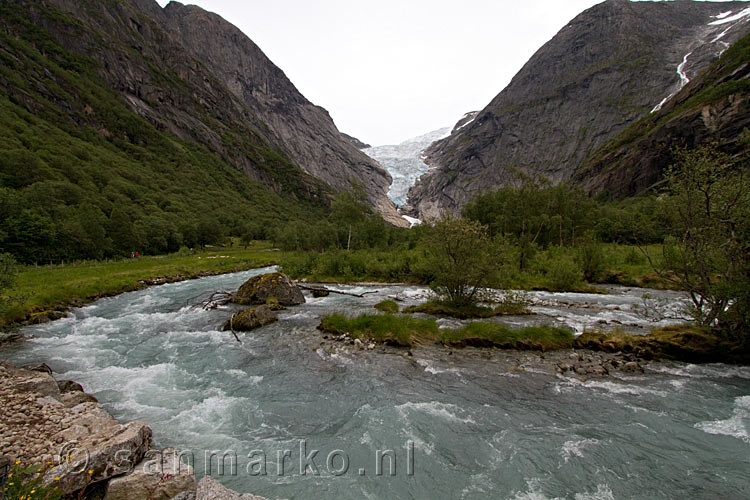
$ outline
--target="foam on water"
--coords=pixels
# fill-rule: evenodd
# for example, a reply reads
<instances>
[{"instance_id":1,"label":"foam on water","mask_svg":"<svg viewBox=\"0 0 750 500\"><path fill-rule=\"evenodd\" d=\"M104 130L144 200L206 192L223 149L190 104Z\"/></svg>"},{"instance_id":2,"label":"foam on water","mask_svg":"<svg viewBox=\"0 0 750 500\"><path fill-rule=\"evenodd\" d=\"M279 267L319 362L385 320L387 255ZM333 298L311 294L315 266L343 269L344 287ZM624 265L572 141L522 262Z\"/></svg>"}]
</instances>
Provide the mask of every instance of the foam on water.
<instances>
[{"instance_id":1,"label":"foam on water","mask_svg":"<svg viewBox=\"0 0 750 500\"><path fill-rule=\"evenodd\" d=\"M750 434L749 430L750 420L750 395L736 398L732 416L725 420L718 420L706 422L702 422L695 425L696 428L710 434L730 436L744 441L750 444Z\"/></svg>"},{"instance_id":2,"label":"foam on water","mask_svg":"<svg viewBox=\"0 0 750 500\"><path fill-rule=\"evenodd\" d=\"M595 439L577 439L575 440L569 440L564 443L561 451L561 455L566 463L573 457L584 458L584 449L587 447L599 444L599 440Z\"/></svg>"},{"instance_id":3,"label":"foam on water","mask_svg":"<svg viewBox=\"0 0 750 500\"><path fill-rule=\"evenodd\" d=\"M408 402L395 407L407 420L409 412L414 411L421 412L454 422L465 424L475 424L476 422L470 417L463 418L457 415L462 410L455 405L443 403L436 401L430 402Z\"/></svg>"},{"instance_id":4,"label":"foam on water","mask_svg":"<svg viewBox=\"0 0 750 500\"><path fill-rule=\"evenodd\" d=\"M235 449L241 457L253 449L266 448L269 453L305 437L322 450L342 449L352 454L352 467L370 463L375 449L403 450L405 441L412 440L417 453L416 476L378 481L355 474L344 478L318 477L217 478L232 488L271 498L302 498L321 495L327 498L537 498L594 499L663 497L665 483L670 483L669 495L688 497L696 484L686 484L684 470L695 469L697 461L732 492L749 486L742 464L721 459L728 454L746 454L748 400L750 369L719 365L697 366L675 363L651 364L648 375L583 381L532 373L536 365L524 362L529 371L512 373L500 368L514 355L495 351L453 350L449 358L442 348L414 348L412 358L401 352L348 351L343 345L330 354L320 347L319 317L332 311L371 312L374 303L397 296L408 305L424 300L430 292L423 287L337 285L336 290L373 293L361 298L333 295L290 309L274 324L241 336L242 344L218 329L235 309L207 311L186 307L216 289L234 289L251 276L270 269L155 287L100 301L58 321L23 330L33 338L13 346L9 359L18 363L47 361L60 377L78 380L121 420L145 419L152 426L157 445L196 451L198 466L204 449ZM567 324L601 320L617 321L619 315L648 324L634 307L642 302L643 291L613 287L608 295L531 293L531 299ZM551 316L497 318L518 327L551 322ZM660 300L679 300L679 294L653 291ZM547 470L560 473L540 478Z\"/></svg>"}]
</instances>

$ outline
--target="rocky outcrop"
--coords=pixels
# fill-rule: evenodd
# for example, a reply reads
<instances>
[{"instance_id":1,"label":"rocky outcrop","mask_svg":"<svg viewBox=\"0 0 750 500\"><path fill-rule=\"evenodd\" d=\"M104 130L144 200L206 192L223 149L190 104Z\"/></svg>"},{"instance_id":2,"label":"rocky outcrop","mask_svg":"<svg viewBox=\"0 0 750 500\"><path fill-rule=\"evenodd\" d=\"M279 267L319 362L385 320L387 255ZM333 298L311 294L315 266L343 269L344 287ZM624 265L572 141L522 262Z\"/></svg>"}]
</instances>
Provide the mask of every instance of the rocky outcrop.
<instances>
[{"instance_id":1,"label":"rocky outcrop","mask_svg":"<svg viewBox=\"0 0 750 500\"><path fill-rule=\"evenodd\" d=\"M747 50L750 45L750 34L738 42L716 63L707 71L696 78L658 111L641 120L617 136L598 151L589 162L577 171L572 180L593 195L604 194L611 198L620 198L632 196L660 187L665 169L674 162L674 149L678 147L692 147L712 142L721 150L733 155L745 152L748 148L748 142L741 140L743 132L750 127L750 86L746 83L750 77L750 61Z\"/></svg>"},{"instance_id":2,"label":"rocky outcrop","mask_svg":"<svg viewBox=\"0 0 750 500\"><path fill-rule=\"evenodd\" d=\"M363 150L361 149L366 149L372 147L371 145L367 144L356 138L342 132L341 134L345 139L351 143L358 149Z\"/></svg>"},{"instance_id":3,"label":"rocky outcrop","mask_svg":"<svg viewBox=\"0 0 750 500\"><path fill-rule=\"evenodd\" d=\"M410 191L408 203L414 210L408 214L421 218L434 217L444 211L456 213L472 198L481 192L517 182L523 175L544 177L554 182L567 181L594 152L633 122L647 114L683 83L676 69L685 61L681 69L687 79L695 76L732 43L748 32L748 17L741 19L734 24L711 25L717 14L730 10L740 12L748 6L744 3L682 2L632 2L625 0L608 0L579 15L536 53L511 82L472 122L427 149L427 162L431 168Z\"/></svg>"},{"instance_id":4,"label":"rocky outcrop","mask_svg":"<svg viewBox=\"0 0 750 500\"><path fill-rule=\"evenodd\" d=\"M269 273L252 278L243 284L234 295L233 302L245 305L260 305L265 304L270 300L275 298L281 306L290 306L302 304L306 302L301 290L287 275L280 273Z\"/></svg>"},{"instance_id":5,"label":"rocky outcrop","mask_svg":"<svg viewBox=\"0 0 750 500\"><path fill-rule=\"evenodd\" d=\"M224 326L224 330L243 331L249 331L274 323L278 321L278 314L268 305L262 305L260 306L251 308L232 317Z\"/></svg>"},{"instance_id":6,"label":"rocky outcrop","mask_svg":"<svg viewBox=\"0 0 750 500\"><path fill-rule=\"evenodd\" d=\"M206 476L199 481L195 497L195 500L267 500L261 497L250 494L239 494L222 486L219 482L209 476Z\"/></svg>"},{"instance_id":7,"label":"rocky outcrop","mask_svg":"<svg viewBox=\"0 0 750 500\"><path fill-rule=\"evenodd\" d=\"M81 403L66 396L73 394L85 394L68 382L59 385L70 392L60 393L57 382L49 373L22 369L3 362L0 366L0 396L3 402L0 408L0 453L30 465L43 466L43 483L49 485L59 485L65 492L73 492L127 473L134 473L134 465L140 462L152 448L152 430L143 422L118 423L99 403L89 401ZM178 493L192 486L183 476L161 478L160 488ZM147 500L149 495L139 497L129 496L134 500Z\"/></svg>"},{"instance_id":8,"label":"rocky outcrop","mask_svg":"<svg viewBox=\"0 0 750 500\"><path fill-rule=\"evenodd\" d=\"M196 483L192 467L181 462L178 451L173 449L160 450L162 451L152 450L147 452L143 461L136 466L132 472L108 482L103 500L169 500L181 493L195 490Z\"/></svg>"}]
</instances>

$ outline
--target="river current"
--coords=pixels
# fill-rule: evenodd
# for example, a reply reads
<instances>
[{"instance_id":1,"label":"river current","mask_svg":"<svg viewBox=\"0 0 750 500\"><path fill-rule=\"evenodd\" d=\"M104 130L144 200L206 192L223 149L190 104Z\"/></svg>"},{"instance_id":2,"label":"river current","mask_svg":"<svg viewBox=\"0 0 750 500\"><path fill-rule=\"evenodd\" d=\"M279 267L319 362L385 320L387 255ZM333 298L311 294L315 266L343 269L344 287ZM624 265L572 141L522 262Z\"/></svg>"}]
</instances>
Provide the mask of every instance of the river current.
<instances>
[{"instance_id":1,"label":"river current","mask_svg":"<svg viewBox=\"0 0 750 500\"><path fill-rule=\"evenodd\" d=\"M399 297L407 305L419 301L427 291L414 286L339 287L343 290L378 292L362 298L333 295L284 311L278 323L241 335L242 344L218 328L231 314L230 308L207 311L190 307L215 289L233 289L264 269L165 285L101 300L72 312L69 318L23 329L29 340L6 347L1 355L19 364L45 361L55 370L57 377L78 381L121 421L142 420L151 424L157 446L182 449L200 477L208 471L229 488L271 498L402 499L743 499L750 498L750 367L649 363L645 375L580 380L534 370L533 354L436 348L356 350L321 346L322 334L316 330L321 315L334 311L350 313L371 312L374 304L387 297ZM515 325L532 322L566 324L580 332L585 328L643 330L675 321L677 294L617 288L604 295L534 293L529 296L537 316L503 319ZM662 312L656 319L645 312L652 301L661 301ZM225 457L223 471L216 459L206 460L213 454Z\"/></svg>"}]
</instances>

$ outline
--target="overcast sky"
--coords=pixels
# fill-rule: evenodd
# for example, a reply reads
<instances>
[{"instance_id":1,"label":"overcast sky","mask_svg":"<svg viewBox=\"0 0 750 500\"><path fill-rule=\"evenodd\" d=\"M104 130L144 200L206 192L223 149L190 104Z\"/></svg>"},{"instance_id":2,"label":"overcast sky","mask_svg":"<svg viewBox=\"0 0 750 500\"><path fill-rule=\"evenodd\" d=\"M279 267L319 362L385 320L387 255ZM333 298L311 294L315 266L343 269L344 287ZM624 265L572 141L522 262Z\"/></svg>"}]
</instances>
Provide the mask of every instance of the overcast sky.
<instances>
[{"instance_id":1,"label":"overcast sky","mask_svg":"<svg viewBox=\"0 0 750 500\"><path fill-rule=\"evenodd\" d=\"M354 0L182 0L219 14L249 36L309 100L329 111L339 129L373 145L394 144L439 128L453 125L465 112L482 109L504 88L532 55L580 12L600 2L595 0L381 0L377 2ZM163 7L170 0L158 0Z\"/></svg>"}]
</instances>

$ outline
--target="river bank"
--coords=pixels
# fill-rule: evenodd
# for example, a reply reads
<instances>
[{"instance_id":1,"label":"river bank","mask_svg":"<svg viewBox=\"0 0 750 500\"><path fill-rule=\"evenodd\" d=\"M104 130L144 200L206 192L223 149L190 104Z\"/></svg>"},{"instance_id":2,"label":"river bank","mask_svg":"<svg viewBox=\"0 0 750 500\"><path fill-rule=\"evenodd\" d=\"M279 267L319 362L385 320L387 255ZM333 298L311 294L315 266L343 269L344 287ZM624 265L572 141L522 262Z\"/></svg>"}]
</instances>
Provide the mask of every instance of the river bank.
<instances>
[{"instance_id":1,"label":"river bank","mask_svg":"<svg viewBox=\"0 0 750 500\"><path fill-rule=\"evenodd\" d=\"M11 304L0 317L0 330L59 319L65 316L72 308L81 307L99 299L143 289L151 286L237 272L277 264L283 255L266 242L256 242L248 248L223 248L177 254L102 262L83 262L64 265L30 266L22 268L16 278L14 287L7 291Z\"/></svg>"},{"instance_id":2,"label":"river bank","mask_svg":"<svg viewBox=\"0 0 750 500\"><path fill-rule=\"evenodd\" d=\"M240 495L225 489L208 476L197 484L191 465L181 462L180 451L155 448L150 427L146 423L137 421L122 424L116 421L96 399L83 391L83 387L73 381L55 379L44 364L28 369L5 362L0 362L0 398L3 402L0 412L0 454L7 456L15 466L10 481L11 494L20 493L32 494L37 489L40 496L58 489L66 494L76 494L78 498L99 498L107 500L214 500L219 497L247 500L265 500L260 497Z\"/></svg>"}]
</instances>

